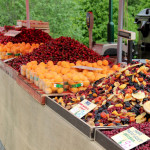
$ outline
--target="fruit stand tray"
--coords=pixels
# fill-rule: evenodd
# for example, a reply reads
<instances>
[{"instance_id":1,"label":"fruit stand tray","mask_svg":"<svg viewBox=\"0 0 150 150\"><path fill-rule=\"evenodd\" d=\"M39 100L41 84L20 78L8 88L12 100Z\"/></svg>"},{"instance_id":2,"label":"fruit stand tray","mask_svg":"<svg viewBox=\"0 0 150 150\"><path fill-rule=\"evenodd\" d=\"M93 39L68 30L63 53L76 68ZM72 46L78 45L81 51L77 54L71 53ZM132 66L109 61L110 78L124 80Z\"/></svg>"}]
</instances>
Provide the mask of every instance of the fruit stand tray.
<instances>
[{"instance_id":1,"label":"fruit stand tray","mask_svg":"<svg viewBox=\"0 0 150 150\"><path fill-rule=\"evenodd\" d=\"M101 132L101 130L97 128L95 131L95 136L94 140L99 144L108 150L123 150L123 148L122 148L115 142L111 139Z\"/></svg>"},{"instance_id":2,"label":"fruit stand tray","mask_svg":"<svg viewBox=\"0 0 150 150\"><path fill-rule=\"evenodd\" d=\"M40 87L37 86L28 79L25 77L21 75L18 75L16 78L16 82L23 88L36 100L41 104L44 105L45 103L45 97L48 96L62 96L70 94L73 94L69 92L70 91L66 92L60 94L56 93L50 94L44 94L46 93L42 90L38 88Z\"/></svg>"},{"instance_id":3,"label":"fruit stand tray","mask_svg":"<svg viewBox=\"0 0 150 150\"><path fill-rule=\"evenodd\" d=\"M16 79L16 81L18 84L20 86L26 91L36 100L41 104L45 104L45 98L44 94L45 94L42 90L38 89L40 88L38 87L31 82L26 78L21 75L18 75Z\"/></svg>"},{"instance_id":4,"label":"fruit stand tray","mask_svg":"<svg viewBox=\"0 0 150 150\"><path fill-rule=\"evenodd\" d=\"M44 103L57 113L65 119L79 130L83 133L91 139L89 140L93 140L94 139L94 135L95 127L92 127L81 119L78 118L72 114L67 110L60 105L56 102L53 100L51 99L54 97L49 97L47 96L45 100L47 101Z\"/></svg>"},{"instance_id":5,"label":"fruit stand tray","mask_svg":"<svg viewBox=\"0 0 150 150\"><path fill-rule=\"evenodd\" d=\"M0 61L0 68L4 71L10 76L15 79L17 78L18 74L18 72L14 69L1 60Z\"/></svg>"}]
</instances>

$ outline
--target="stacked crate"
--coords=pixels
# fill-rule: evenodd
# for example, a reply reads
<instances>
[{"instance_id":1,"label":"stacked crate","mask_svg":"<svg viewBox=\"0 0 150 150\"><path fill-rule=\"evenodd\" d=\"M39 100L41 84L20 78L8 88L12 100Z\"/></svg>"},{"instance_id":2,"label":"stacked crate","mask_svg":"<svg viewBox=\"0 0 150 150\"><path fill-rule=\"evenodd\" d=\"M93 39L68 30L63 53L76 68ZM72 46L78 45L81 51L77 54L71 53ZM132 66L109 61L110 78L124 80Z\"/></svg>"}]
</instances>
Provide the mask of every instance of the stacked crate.
<instances>
[{"instance_id":1,"label":"stacked crate","mask_svg":"<svg viewBox=\"0 0 150 150\"><path fill-rule=\"evenodd\" d=\"M49 22L38 21L34 20L30 20L30 28L40 29L45 32L48 33L50 33L49 24ZM22 26L27 27L27 20L17 20L17 26L21 26L22 28Z\"/></svg>"}]
</instances>

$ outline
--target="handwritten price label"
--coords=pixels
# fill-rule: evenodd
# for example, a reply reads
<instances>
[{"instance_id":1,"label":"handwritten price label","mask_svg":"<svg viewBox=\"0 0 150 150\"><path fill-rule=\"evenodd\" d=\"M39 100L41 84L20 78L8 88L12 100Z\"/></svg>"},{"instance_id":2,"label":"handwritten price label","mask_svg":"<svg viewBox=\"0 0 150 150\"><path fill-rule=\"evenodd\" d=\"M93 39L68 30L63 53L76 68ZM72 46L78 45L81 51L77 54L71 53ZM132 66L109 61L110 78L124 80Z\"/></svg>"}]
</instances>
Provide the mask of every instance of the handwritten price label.
<instances>
[{"instance_id":1,"label":"handwritten price label","mask_svg":"<svg viewBox=\"0 0 150 150\"><path fill-rule=\"evenodd\" d=\"M150 140L150 138L135 128L133 127L130 128L118 134L111 137L114 141L118 143L124 150L129 150L149 140Z\"/></svg>"},{"instance_id":2,"label":"handwritten price label","mask_svg":"<svg viewBox=\"0 0 150 150\"><path fill-rule=\"evenodd\" d=\"M130 150L128 149L136 146L136 144L135 144L130 140L128 140L126 141L119 145L126 150Z\"/></svg>"},{"instance_id":3,"label":"handwritten price label","mask_svg":"<svg viewBox=\"0 0 150 150\"><path fill-rule=\"evenodd\" d=\"M84 100L81 102L76 106L70 110L70 112L79 118L81 118L87 114L89 112L94 109L97 105L96 105L85 99L86 100Z\"/></svg>"},{"instance_id":4,"label":"handwritten price label","mask_svg":"<svg viewBox=\"0 0 150 150\"><path fill-rule=\"evenodd\" d=\"M3 35L5 36L9 36L14 37L19 34L21 33L21 31L11 30L8 31L8 32Z\"/></svg>"}]
</instances>

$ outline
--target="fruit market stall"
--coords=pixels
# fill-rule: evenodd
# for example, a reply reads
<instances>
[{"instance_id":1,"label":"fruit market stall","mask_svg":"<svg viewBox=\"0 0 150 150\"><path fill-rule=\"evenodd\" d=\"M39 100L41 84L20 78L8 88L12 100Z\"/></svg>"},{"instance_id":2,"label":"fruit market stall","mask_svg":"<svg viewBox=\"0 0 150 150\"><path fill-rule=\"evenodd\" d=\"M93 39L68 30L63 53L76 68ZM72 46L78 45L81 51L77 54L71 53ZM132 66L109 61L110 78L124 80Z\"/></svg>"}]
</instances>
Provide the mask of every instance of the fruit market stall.
<instances>
[{"instance_id":1,"label":"fruit market stall","mask_svg":"<svg viewBox=\"0 0 150 150\"><path fill-rule=\"evenodd\" d=\"M111 140L110 137L128 128L132 125L140 131L149 136L149 131L142 130L141 127L149 126L150 120L150 116L144 107L149 101L149 95L150 63L147 59L146 64L135 62L123 68L119 64L115 64L109 57L103 57L79 42L69 37L61 37L53 40L48 34L40 30L32 29L27 29L23 27L18 29L12 28L16 31L22 31L14 37L4 35L13 27L5 27L3 32L1 32L0 43L0 52L1 56L0 65L0 78L2 86L0 87L1 101L1 113L3 120L0 128L1 136L1 141L9 150L12 143L10 143L13 133L15 137L11 142L15 143L12 148L16 150L21 148L20 146L24 145L25 149L49 149L50 147L61 150L58 143L61 143L63 149L90 149L104 149L102 146L108 149L107 141L110 145L120 148L118 144ZM149 147L149 142L143 144L136 148ZM9 127L10 133L6 131L5 127Z\"/></svg>"},{"instance_id":2,"label":"fruit market stall","mask_svg":"<svg viewBox=\"0 0 150 150\"><path fill-rule=\"evenodd\" d=\"M75 128L68 122L66 121L55 112L51 109L45 105L40 105L35 99L16 83L16 81L10 77L10 76L0 69L0 78L1 82L0 91L0 118L1 122L0 129L0 139L6 150L12 150L36 150L40 149L46 150L51 149L55 150L59 150L63 149L68 150L72 149L73 150L79 149L80 150L104 150L104 148L96 143L92 141L90 141L88 137L84 135Z\"/></svg>"},{"instance_id":3,"label":"fruit market stall","mask_svg":"<svg viewBox=\"0 0 150 150\"><path fill-rule=\"evenodd\" d=\"M67 122L62 119L62 118L46 105L41 105L35 101L35 99L42 104L46 104L44 99L46 93L50 94L49 89L45 90L37 86L37 78L34 82L30 75L35 70L39 73L39 69L41 70L41 74L35 74L39 77L45 81L50 78L50 74L55 80L55 76L57 77L55 83L60 82L62 78L68 71L68 66L75 66L84 63L85 66L94 67L93 65L98 65L98 63L104 67L108 65L109 61L104 61L96 62L95 60L100 60L103 58L98 55L79 42L74 40L70 38L63 37L53 40L48 34L44 33L40 30L30 29L23 28L17 29L23 31L14 37L4 36L4 35L11 27L6 26L1 34L1 51L2 57L0 61L0 72L1 88L0 92L1 96L0 100L1 102L1 121L2 123L0 129L1 136L0 137L2 143L6 149L15 149L15 150L24 148L25 149L50 149L51 146L54 149L61 149L58 147L58 143L61 143L63 149L104 149L94 142L90 141L88 137L84 135L73 127ZM82 75L83 79L85 79L85 85L89 86L90 82L88 77ZM61 86L59 90L59 88L53 90L59 94L59 93L63 92ZM59 68L61 72L60 74L53 73ZM74 51L77 51L75 57L68 57L74 55ZM10 55L7 53L12 53L13 57L5 57ZM78 69L72 68L72 74ZM101 75L106 77L106 71ZM49 72L48 68L52 70L54 72ZM95 78L99 75L97 71L97 74L95 74ZM80 86L75 89L75 90L79 90ZM69 138L68 143L64 142ZM78 61L80 56L82 61ZM62 140L63 135L66 140ZM68 49L68 55L65 54ZM19 53L20 55L16 56L14 55ZM110 71L114 71L115 69L109 70ZM79 57L77 54L78 52L80 55ZM70 62L69 64L67 61L68 59ZM38 38L35 37L39 34ZM89 57L85 56L89 54ZM97 79L91 79L94 81ZM87 87L81 87L85 89ZM84 142L80 144L80 141ZM30 70L28 73L27 69ZM89 143L85 145L84 143ZM41 76L44 75L44 78ZM47 85L47 82L44 83ZM90 77L90 73L88 76ZM83 50L80 52L78 51Z\"/></svg>"}]
</instances>

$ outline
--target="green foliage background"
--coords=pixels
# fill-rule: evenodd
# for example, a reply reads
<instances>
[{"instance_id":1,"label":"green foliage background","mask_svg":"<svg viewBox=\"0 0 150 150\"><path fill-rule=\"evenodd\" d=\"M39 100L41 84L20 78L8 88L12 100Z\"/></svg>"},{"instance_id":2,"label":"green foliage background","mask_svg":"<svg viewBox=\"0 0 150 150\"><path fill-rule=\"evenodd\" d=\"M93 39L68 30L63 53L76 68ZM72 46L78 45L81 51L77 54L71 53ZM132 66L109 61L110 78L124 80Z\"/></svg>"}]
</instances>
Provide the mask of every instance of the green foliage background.
<instances>
[{"instance_id":1,"label":"green foliage background","mask_svg":"<svg viewBox=\"0 0 150 150\"><path fill-rule=\"evenodd\" d=\"M88 45L88 32L86 24L86 12L91 11L94 13L94 18L93 39L98 43L107 41L107 32L108 16L109 4L109 0L40 0L42 1L36 0L29 0L30 4L30 20L37 20L48 21L50 25L50 35L55 38L62 36L69 36L76 39L85 44ZM0 0L0 26L9 25L15 25L17 20L26 20L26 9L25 0ZM146 8L150 8L150 0L125 0L126 5L125 6L125 12L124 21L125 19L124 28L130 30L137 32L137 26L134 22L134 19L137 13L139 13L142 9ZM117 39L118 9L119 0L113 0L113 19L115 26L115 39Z\"/></svg>"}]
</instances>

